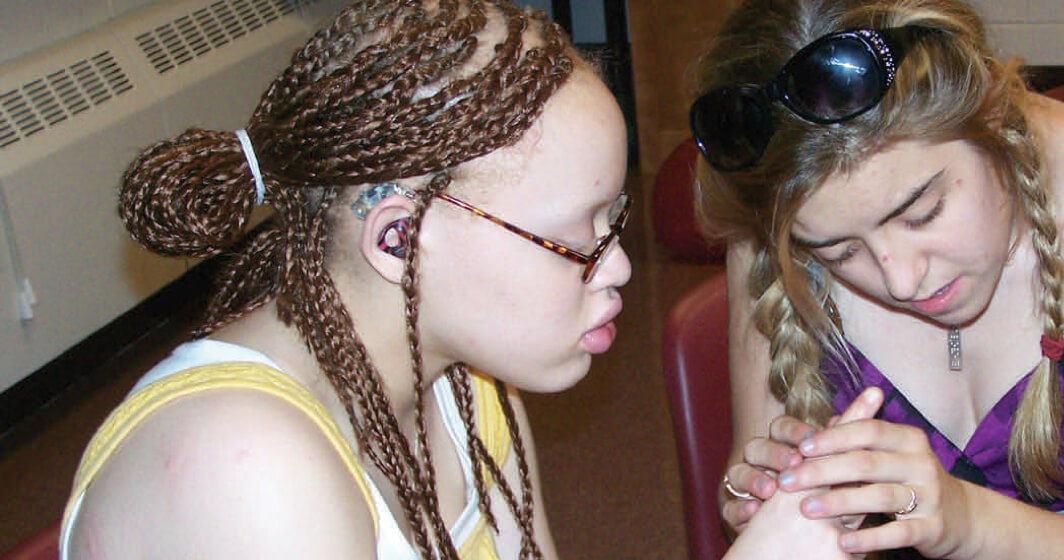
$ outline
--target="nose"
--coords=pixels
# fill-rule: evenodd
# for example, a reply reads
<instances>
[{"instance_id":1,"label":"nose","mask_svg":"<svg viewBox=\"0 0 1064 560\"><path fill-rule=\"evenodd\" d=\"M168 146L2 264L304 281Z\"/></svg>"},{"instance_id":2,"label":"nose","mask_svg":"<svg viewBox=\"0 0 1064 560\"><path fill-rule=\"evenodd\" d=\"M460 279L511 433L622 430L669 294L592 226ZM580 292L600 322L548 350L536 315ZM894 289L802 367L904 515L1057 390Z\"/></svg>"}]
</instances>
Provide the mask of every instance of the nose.
<instances>
[{"instance_id":1,"label":"nose","mask_svg":"<svg viewBox=\"0 0 1064 560\"><path fill-rule=\"evenodd\" d=\"M619 242L614 242L603 256L598 269L590 282L595 288L614 287L620 287L626 284L630 280L632 272L632 264L627 253Z\"/></svg>"},{"instance_id":2,"label":"nose","mask_svg":"<svg viewBox=\"0 0 1064 560\"><path fill-rule=\"evenodd\" d=\"M887 290L890 296L897 301L910 301L916 299L920 294L920 287L927 270L926 259L914 248L901 243L895 243L890 246L886 246L872 251L880 270Z\"/></svg>"}]
</instances>

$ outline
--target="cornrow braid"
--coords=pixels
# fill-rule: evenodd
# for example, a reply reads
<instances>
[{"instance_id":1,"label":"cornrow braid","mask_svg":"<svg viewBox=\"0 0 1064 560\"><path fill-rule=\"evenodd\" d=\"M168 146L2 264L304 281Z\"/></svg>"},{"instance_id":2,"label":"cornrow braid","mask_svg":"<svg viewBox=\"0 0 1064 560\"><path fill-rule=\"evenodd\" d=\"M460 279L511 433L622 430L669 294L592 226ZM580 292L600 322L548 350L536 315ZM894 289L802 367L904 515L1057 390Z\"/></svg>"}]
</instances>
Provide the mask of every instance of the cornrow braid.
<instances>
[{"instance_id":1,"label":"cornrow braid","mask_svg":"<svg viewBox=\"0 0 1064 560\"><path fill-rule=\"evenodd\" d=\"M273 80L246 127L259 161L267 202L276 210L274 218L246 240L240 240L254 206L255 188L239 142L233 133L193 130L145 149L124 176L119 213L135 240L162 254L202 257L225 255L218 286L197 336L204 336L272 300L281 321L296 328L341 401L362 452L393 486L422 558L456 559L458 555L439 511L435 475L424 422L424 377L418 321L417 234L432 195L448 187L453 167L517 142L542 112L545 103L573 72L570 46L562 31L540 13L528 15L504 0L440 0L432 10L421 0L361 0L346 9L294 54L290 66ZM419 194L413 215L402 287L416 403L416 451L401 429L383 383L327 269L331 211L347 187L423 175L432 178ZM497 388L515 452L523 497L518 500L476 432L468 371L460 367L448 376L468 389L456 391L461 416L479 461L496 480L522 533L522 558L542 557L534 538L532 492L526 453L505 388ZM493 22L501 22L504 35L499 44L483 46L482 32ZM482 508L496 527L482 473L477 467ZM534 25L539 44L525 47L522 39Z\"/></svg>"}]
</instances>

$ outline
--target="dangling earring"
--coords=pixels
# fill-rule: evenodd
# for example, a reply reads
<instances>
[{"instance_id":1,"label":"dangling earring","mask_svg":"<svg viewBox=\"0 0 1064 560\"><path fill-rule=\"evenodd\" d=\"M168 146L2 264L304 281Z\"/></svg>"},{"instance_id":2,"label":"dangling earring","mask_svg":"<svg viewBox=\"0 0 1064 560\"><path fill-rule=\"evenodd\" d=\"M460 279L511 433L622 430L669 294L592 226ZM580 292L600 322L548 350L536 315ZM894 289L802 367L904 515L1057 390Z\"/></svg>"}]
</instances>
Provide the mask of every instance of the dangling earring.
<instances>
[{"instance_id":1,"label":"dangling earring","mask_svg":"<svg viewBox=\"0 0 1064 560\"><path fill-rule=\"evenodd\" d=\"M380 234L377 241L378 248L391 255L401 259L405 259L407 246L408 232L410 221L410 217L405 217L387 224Z\"/></svg>"}]
</instances>

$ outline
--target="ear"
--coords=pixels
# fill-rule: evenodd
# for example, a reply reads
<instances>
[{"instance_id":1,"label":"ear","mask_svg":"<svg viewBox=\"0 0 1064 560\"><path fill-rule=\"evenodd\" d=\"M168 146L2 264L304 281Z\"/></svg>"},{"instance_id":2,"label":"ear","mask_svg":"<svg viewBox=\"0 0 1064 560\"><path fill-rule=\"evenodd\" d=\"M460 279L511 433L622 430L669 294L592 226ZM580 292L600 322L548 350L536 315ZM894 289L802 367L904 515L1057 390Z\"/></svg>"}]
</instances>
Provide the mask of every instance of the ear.
<instances>
[{"instance_id":1,"label":"ear","mask_svg":"<svg viewBox=\"0 0 1064 560\"><path fill-rule=\"evenodd\" d=\"M404 271L405 257L408 246L407 232L415 206L413 200L401 194L396 194L387 197L375 205L366 216L360 240L360 249L367 262L387 281L397 284L401 282Z\"/></svg>"}]
</instances>

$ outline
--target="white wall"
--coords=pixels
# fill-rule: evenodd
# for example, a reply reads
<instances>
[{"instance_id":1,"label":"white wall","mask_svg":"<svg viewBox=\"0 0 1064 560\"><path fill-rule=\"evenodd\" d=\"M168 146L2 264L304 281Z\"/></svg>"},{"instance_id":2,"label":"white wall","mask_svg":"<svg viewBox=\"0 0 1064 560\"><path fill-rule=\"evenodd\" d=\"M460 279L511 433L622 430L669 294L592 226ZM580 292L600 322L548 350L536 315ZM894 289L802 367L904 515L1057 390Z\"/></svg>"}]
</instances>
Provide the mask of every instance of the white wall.
<instances>
[{"instance_id":1,"label":"white wall","mask_svg":"<svg viewBox=\"0 0 1064 560\"><path fill-rule=\"evenodd\" d=\"M0 63L74 36L131 10L150 4L155 0L0 0Z\"/></svg>"},{"instance_id":2,"label":"white wall","mask_svg":"<svg viewBox=\"0 0 1064 560\"><path fill-rule=\"evenodd\" d=\"M1064 65L1064 0L970 0L972 4L987 22L991 41L1001 57L1020 56L1028 65Z\"/></svg>"}]
</instances>

